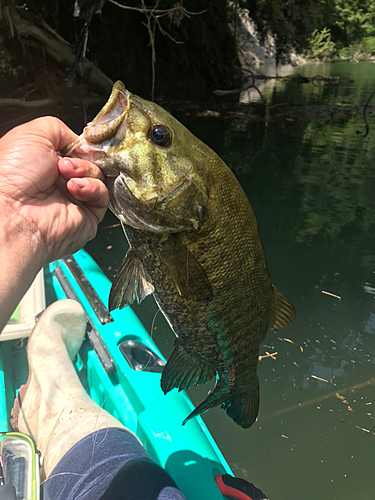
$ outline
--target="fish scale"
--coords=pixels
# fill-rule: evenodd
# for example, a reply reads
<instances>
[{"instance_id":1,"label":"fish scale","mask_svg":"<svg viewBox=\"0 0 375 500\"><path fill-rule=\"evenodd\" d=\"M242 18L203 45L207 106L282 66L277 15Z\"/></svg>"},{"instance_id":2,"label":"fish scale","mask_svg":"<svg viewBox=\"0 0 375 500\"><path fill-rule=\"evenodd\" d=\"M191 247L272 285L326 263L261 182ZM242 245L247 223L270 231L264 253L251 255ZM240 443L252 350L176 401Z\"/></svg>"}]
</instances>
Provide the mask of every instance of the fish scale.
<instances>
[{"instance_id":1,"label":"fish scale","mask_svg":"<svg viewBox=\"0 0 375 500\"><path fill-rule=\"evenodd\" d=\"M216 387L184 422L220 404L235 422L245 428L250 427L257 417L259 405L259 383L257 372L259 346L270 328L281 328L291 323L295 316L293 306L271 283L255 217L246 195L232 172L218 156L161 107L130 94L121 82L116 82L108 102L70 149L69 154L88 159L96 163L107 177L111 210L121 219L130 247L113 284L110 296L110 309L126 306L152 293L176 335L173 351L162 374L161 387L165 393L176 388L180 390L203 384L216 377Z\"/></svg>"}]
</instances>

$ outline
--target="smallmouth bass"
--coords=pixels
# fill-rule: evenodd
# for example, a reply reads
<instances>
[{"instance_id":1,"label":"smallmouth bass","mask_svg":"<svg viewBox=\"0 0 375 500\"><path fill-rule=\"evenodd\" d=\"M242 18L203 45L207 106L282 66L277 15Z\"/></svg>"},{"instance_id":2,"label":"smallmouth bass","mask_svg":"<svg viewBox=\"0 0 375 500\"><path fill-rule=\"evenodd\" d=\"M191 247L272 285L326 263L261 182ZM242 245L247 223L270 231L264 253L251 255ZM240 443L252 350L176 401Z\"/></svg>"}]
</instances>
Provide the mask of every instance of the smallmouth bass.
<instances>
[{"instance_id":1,"label":"smallmouth bass","mask_svg":"<svg viewBox=\"0 0 375 500\"><path fill-rule=\"evenodd\" d=\"M220 404L236 423L245 428L250 427L257 417L259 405L259 382L257 374L259 347L269 329L278 329L289 325L295 318L294 308L284 296L271 284L255 217L248 199L232 172L218 156L165 110L132 94L118 81L114 86L109 100L75 143L69 147L68 155L89 159L98 165L105 175L110 195L110 208L121 221L130 246L112 286L109 301L110 310L137 302L152 293L176 335L173 351L162 374L161 385L164 394L175 388L180 390L207 383L216 376L215 388L184 422Z\"/></svg>"}]
</instances>

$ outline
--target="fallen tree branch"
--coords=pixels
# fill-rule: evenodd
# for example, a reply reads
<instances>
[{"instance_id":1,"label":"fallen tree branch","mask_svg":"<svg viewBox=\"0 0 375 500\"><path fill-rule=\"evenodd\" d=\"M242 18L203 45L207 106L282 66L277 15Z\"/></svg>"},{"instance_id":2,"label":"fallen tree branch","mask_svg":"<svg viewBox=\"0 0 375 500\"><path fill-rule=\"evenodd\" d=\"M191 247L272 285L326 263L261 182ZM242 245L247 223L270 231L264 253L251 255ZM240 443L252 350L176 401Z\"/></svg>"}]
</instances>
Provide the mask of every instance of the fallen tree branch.
<instances>
[{"instance_id":1,"label":"fallen tree branch","mask_svg":"<svg viewBox=\"0 0 375 500\"><path fill-rule=\"evenodd\" d=\"M55 102L52 98L48 98L36 100L30 100L28 101L20 99L12 98L0 98L0 107L6 107L29 108L36 108L45 106L49 106Z\"/></svg>"},{"instance_id":2,"label":"fallen tree branch","mask_svg":"<svg viewBox=\"0 0 375 500\"><path fill-rule=\"evenodd\" d=\"M375 90L374 90L369 97L367 101L363 110L363 115L365 126L365 130L364 137L366 137L368 135L370 126L367 119L366 112L367 109L371 100L375 94Z\"/></svg>"},{"instance_id":3,"label":"fallen tree branch","mask_svg":"<svg viewBox=\"0 0 375 500\"><path fill-rule=\"evenodd\" d=\"M259 89L256 84L256 82L262 82L266 80L282 80L291 81L300 84L310 83L314 85L318 82L322 82L330 84L339 84L343 82L350 82L354 81L344 77L325 77L320 75L316 75L312 77L306 77L302 75L296 74L284 76L270 76L259 73L251 73L252 80L247 82L241 87L236 89L230 90L220 90L218 89L214 91L214 94L221 95L238 94L250 89L253 88L257 90L260 93ZM260 97L263 99L263 96Z\"/></svg>"},{"instance_id":4,"label":"fallen tree branch","mask_svg":"<svg viewBox=\"0 0 375 500\"><path fill-rule=\"evenodd\" d=\"M13 8L7 9L7 20L11 37L16 35L21 39L31 39L39 43L44 47L47 54L58 63L65 66L65 68L71 67L76 57L70 44L45 23L41 21L39 26L21 17L19 13ZM85 58L80 65L79 71L83 80L90 84L99 92L106 95L111 91L113 81L102 72L92 63Z\"/></svg>"}]
</instances>

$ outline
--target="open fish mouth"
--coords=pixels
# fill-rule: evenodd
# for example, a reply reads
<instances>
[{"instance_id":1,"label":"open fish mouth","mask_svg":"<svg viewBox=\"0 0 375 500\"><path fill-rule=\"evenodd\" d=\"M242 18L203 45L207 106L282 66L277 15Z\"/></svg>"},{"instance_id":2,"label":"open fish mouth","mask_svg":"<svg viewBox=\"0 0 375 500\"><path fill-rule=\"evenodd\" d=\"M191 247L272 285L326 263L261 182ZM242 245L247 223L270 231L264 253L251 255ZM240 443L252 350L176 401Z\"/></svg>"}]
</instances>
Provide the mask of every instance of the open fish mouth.
<instances>
[{"instance_id":1,"label":"open fish mouth","mask_svg":"<svg viewBox=\"0 0 375 500\"><path fill-rule=\"evenodd\" d=\"M125 85L121 81L117 81L114 85L110 96L107 102L92 122L89 122L78 139L61 150L61 155L83 158L98 163L99 160L107 156L108 147L110 146L111 140L115 135L123 132L126 126L126 118L128 114L129 106L129 92L125 89ZM105 171L104 167L102 172L106 175L117 175L118 172Z\"/></svg>"},{"instance_id":2,"label":"open fish mouth","mask_svg":"<svg viewBox=\"0 0 375 500\"><path fill-rule=\"evenodd\" d=\"M110 96L107 102L96 117L85 128L83 132L84 137L88 143L93 144L101 143L113 137L117 132L119 127L125 120L128 110L129 99L128 98L128 92L121 81L117 81L114 85Z\"/></svg>"}]
</instances>

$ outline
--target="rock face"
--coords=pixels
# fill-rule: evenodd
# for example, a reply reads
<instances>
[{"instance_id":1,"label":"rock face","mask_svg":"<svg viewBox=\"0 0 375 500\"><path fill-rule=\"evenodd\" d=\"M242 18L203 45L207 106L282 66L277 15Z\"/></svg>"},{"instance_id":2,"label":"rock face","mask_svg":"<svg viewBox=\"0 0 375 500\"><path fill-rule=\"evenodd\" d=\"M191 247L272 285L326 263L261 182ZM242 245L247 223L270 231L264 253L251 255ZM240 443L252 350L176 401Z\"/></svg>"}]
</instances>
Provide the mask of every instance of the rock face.
<instances>
[{"instance_id":1,"label":"rock face","mask_svg":"<svg viewBox=\"0 0 375 500\"><path fill-rule=\"evenodd\" d=\"M238 54L241 66L245 71L251 68L256 69L264 67L262 66L276 65L276 51L274 42L271 36L262 42L256 30L255 24L250 17L248 9L239 9L235 12L234 10L230 26L234 34L236 33L237 40Z\"/></svg>"}]
</instances>

